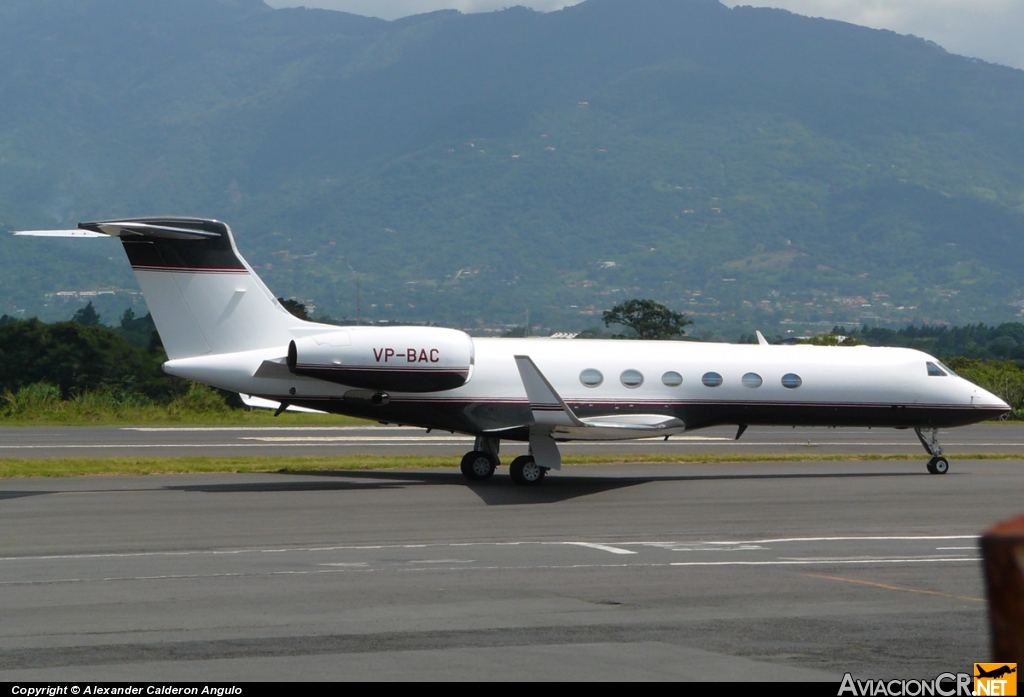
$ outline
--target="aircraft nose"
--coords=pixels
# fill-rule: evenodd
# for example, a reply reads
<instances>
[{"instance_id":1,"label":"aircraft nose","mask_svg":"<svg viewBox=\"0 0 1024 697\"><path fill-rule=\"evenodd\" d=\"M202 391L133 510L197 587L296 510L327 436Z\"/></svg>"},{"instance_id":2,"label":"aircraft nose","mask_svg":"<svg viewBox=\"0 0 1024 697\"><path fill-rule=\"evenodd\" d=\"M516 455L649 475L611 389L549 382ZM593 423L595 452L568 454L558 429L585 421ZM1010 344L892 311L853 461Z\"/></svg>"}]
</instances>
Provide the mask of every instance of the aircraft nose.
<instances>
[{"instance_id":1,"label":"aircraft nose","mask_svg":"<svg viewBox=\"0 0 1024 697\"><path fill-rule=\"evenodd\" d=\"M998 409L1007 412L1011 411L1011 407L1003 400L999 397L992 393L979 387L975 387L972 397L972 404L981 407L992 409Z\"/></svg>"}]
</instances>

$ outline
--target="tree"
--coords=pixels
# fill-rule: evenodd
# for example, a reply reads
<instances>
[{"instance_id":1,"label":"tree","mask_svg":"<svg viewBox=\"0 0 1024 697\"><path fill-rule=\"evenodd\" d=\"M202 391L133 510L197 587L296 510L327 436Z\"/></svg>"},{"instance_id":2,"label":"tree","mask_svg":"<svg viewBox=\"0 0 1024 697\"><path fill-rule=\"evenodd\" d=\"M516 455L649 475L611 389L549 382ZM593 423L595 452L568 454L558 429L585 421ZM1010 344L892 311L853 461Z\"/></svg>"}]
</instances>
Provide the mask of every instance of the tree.
<instances>
[{"instance_id":1,"label":"tree","mask_svg":"<svg viewBox=\"0 0 1024 697\"><path fill-rule=\"evenodd\" d=\"M295 299L279 297L278 300L291 314L303 320L311 321L306 306Z\"/></svg>"},{"instance_id":2,"label":"tree","mask_svg":"<svg viewBox=\"0 0 1024 697\"><path fill-rule=\"evenodd\" d=\"M636 332L638 338L664 340L675 338L683 335L685 326L693 323L685 314L674 311L652 300L642 299L632 299L616 305L610 310L602 313L602 318L605 325L618 324L631 328Z\"/></svg>"},{"instance_id":3,"label":"tree","mask_svg":"<svg viewBox=\"0 0 1024 697\"><path fill-rule=\"evenodd\" d=\"M123 331L129 329L136 318L133 308L127 307L122 315L120 322L120 327Z\"/></svg>"},{"instance_id":4,"label":"tree","mask_svg":"<svg viewBox=\"0 0 1024 697\"><path fill-rule=\"evenodd\" d=\"M76 311L72 319L73 322L86 326L97 326L101 325L101 318L99 314L95 309L92 302L90 300L86 306Z\"/></svg>"}]
</instances>

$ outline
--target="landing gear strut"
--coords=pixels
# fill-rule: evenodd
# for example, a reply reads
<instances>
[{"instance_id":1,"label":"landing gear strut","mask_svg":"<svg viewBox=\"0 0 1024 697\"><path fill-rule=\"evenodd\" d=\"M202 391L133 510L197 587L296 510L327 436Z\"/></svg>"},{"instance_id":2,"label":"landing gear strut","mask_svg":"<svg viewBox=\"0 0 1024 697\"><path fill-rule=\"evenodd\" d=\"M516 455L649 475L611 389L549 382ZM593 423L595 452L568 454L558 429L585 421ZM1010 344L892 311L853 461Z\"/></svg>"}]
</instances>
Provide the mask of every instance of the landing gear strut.
<instances>
[{"instance_id":1,"label":"landing gear strut","mask_svg":"<svg viewBox=\"0 0 1024 697\"><path fill-rule=\"evenodd\" d=\"M500 463L498 455L500 443L500 439L477 436L475 443L474 450L466 454L461 460L461 471L465 478L471 481L489 480L493 475L496 468Z\"/></svg>"},{"instance_id":2,"label":"landing gear strut","mask_svg":"<svg viewBox=\"0 0 1024 697\"><path fill-rule=\"evenodd\" d=\"M927 469L930 474L944 474L948 472L949 466L948 460L943 456L943 452L941 446L938 441L938 429L929 429L930 435L926 438L920 427L915 427L915 432L924 448L931 457L927 464Z\"/></svg>"}]
</instances>

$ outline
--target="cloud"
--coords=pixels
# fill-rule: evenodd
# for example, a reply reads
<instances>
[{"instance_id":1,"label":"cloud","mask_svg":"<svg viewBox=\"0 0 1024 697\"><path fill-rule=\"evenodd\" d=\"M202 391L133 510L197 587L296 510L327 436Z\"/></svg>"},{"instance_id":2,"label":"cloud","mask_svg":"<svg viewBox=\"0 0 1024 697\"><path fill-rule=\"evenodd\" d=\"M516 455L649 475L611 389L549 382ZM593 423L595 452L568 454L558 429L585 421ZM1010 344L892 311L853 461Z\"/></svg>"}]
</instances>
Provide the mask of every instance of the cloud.
<instances>
[{"instance_id":1,"label":"cloud","mask_svg":"<svg viewBox=\"0 0 1024 697\"><path fill-rule=\"evenodd\" d=\"M891 30L903 34L911 34L934 41L950 52L1024 69L1024 2L1019 0L745 0L736 4L783 8L802 15L841 20L868 27Z\"/></svg>"},{"instance_id":2,"label":"cloud","mask_svg":"<svg viewBox=\"0 0 1024 697\"><path fill-rule=\"evenodd\" d=\"M887 29L903 34L912 34L934 41L951 52L1024 69L1024 0L743 0L738 3L730 1L725 3L731 6L738 4L783 8L798 14L840 20L874 28ZM266 0L272 7L319 7L391 19L443 9L457 9L465 13L492 11L515 5L524 5L540 11L552 11L576 4L581 0Z\"/></svg>"}]
</instances>

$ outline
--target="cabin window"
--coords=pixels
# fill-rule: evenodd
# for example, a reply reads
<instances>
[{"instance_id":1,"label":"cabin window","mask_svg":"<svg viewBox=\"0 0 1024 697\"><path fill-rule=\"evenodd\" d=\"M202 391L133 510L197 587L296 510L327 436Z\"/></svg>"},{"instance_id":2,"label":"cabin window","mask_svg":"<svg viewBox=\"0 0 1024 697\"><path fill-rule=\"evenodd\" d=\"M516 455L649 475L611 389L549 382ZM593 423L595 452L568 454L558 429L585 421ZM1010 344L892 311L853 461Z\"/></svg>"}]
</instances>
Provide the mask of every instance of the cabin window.
<instances>
[{"instance_id":1,"label":"cabin window","mask_svg":"<svg viewBox=\"0 0 1024 697\"><path fill-rule=\"evenodd\" d=\"M756 373L751 372L743 375L741 381L744 386L750 388L757 388L761 386L763 382L762 377Z\"/></svg>"},{"instance_id":2,"label":"cabin window","mask_svg":"<svg viewBox=\"0 0 1024 697\"><path fill-rule=\"evenodd\" d=\"M946 374L940 367L935 364L931 362L927 362L927 374L930 376L946 376Z\"/></svg>"},{"instance_id":3,"label":"cabin window","mask_svg":"<svg viewBox=\"0 0 1024 697\"><path fill-rule=\"evenodd\" d=\"M682 384L684 378L678 372L672 371L668 371L663 374L662 379L663 384L670 387L676 387Z\"/></svg>"},{"instance_id":4,"label":"cabin window","mask_svg":"<svg viewBox=\"0 0 1024 697\"><path fill-rule=\"evenodd\" d=\"M792 373L788 373L783 376L781 380L783 387L790 389L794 389L799 388L802 384L802 380L800 376Z\"/></svg>"},{"instance_id":5,"label":"cabin window","mask_svg":"<svg viewBox=\"0 0 1024 697\"><path fill-rule=\"evenodd\" d=\"M719 386L723 383L723 379L721 375L715 372L707 372L702 377L702 383L708 387L715 387Z\"/></svg>"},{"instance_id":6,"label":"cabin window","mask_svg":"<svg viewBox=\"0 0 1024 697\"><path fill-rule=\"evenodd\" d=\"M642 374L638 371L633 369L629 369L622 372L620 376L621 383L628 388L636 388L643 384L644 378Z\"/></svg>"},{"instance_id":7,"label":"cabin window","mask_svg":"<svg viewBox=\"0 0 1024 697\"><path fill-rule=\"evenodd\" d=\"M580 375L580 382L585 386L593 388L602 384L603 380L603 376L601 372L595 369L584 369Z\"/></svg>"}]
</instances>

